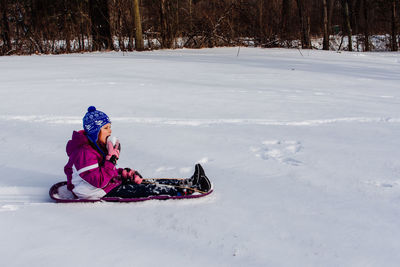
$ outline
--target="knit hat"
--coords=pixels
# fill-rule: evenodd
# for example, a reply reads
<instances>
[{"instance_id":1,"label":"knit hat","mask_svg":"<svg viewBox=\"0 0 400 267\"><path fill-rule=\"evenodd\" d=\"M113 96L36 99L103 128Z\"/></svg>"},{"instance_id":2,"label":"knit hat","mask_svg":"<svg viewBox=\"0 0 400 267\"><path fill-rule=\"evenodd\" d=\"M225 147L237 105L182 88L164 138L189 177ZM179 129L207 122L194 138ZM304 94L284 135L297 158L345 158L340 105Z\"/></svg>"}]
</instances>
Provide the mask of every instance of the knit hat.
<instances>
[{"instance_id":1,"label":"knit hat","mask_svg":"<svg viewBox=\"0 0 400 267\"><path fill-rule=\"evenodd\" d=\"M83 127L85 131L88 138L95 144L97 143L99 133L102 127L107 124L111 122L109 118L106 114L101 111L97 110L94 106L89 106L88 111L83 118Z\"/></svg>"}]
</instances>

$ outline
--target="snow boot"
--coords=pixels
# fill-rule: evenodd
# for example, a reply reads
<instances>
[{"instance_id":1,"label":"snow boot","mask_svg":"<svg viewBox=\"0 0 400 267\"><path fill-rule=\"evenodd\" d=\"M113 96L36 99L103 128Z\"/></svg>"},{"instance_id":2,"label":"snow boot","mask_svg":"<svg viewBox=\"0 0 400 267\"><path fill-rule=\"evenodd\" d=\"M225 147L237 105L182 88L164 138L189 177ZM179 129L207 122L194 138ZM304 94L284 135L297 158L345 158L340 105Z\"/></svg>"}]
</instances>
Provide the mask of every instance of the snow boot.
<instances>
[{"instance_id":1,"label":"snow boot","mask_svg":"<svg viewBox=\"0 0 400 267\"><path fill-rule=\"evenodd\" d=\"M200 164L196 164L195 167L195 171L191 178L188 181L188 185L200 191L206 192L210 191L211 188L211 184L208 178L205 174L204 170Z\"/></svg>"}]
</instances>

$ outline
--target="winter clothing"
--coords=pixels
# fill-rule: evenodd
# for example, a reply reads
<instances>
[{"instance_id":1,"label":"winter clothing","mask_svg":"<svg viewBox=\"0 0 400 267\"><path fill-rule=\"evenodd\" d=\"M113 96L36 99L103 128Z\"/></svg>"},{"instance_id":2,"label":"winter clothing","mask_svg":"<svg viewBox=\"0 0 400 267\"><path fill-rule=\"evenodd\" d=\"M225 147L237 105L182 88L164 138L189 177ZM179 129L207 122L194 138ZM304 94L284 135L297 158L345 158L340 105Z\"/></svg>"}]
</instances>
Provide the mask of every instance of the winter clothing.
<instances>
[{"instance_id":1,"label":"winter clothing","mask_svg":"<svg viewBox=\"0 0 400 267\"><path fill-rule=\"evenodd\" d=\"M104 161L104 152L98 151L98 146L94 147L94 144L90 142L88 137L84 131L75 132L74 130L71 140L68 141L66 148L67 155L69 156L69 160L64 169L65 174L67 175L68 189L80 198L91 199L97 199L102 197L122 183L118 177L118 171L113 163L109 161Z\"/></svg>"},{"instance_id":2,"label":"winter clothing","mask_svg":"<svg viewBox=\"0 0 400 267\"><path fill-rule=\"evenodd\" d=\"M141 177L135 174L134 173L134 178L133 179L134 183L139 184L141 184L143 180Z\"/></svg>"},{"instance_id":3,"label":"winter clothing","mask_svg":"<svg viewBox=\"0 0 400 267\"><path fill-rule=\"evenodd\" d=\"M136 184L129 182L127 182L120 185L112 190L108 193L107 193L106 197L134 198L145 197L156 195L163 195L176 196L184 194L183 191L178 188L159 185L153 184Z\"/></svg>"},{"instance_id":4,"label":"winter clothing","mask_svg":"<svg viewBox=\"0 0 400 267\"><path fill-rule=\"evenodd\" d=\"M104 157L106 156L104 152L100 148L97 143L98 138L99 134L100 131L103 126L111 122L109 118L104 112L98 110L93 106L88 107L88 111L83 118L83 127L88 138L100 152L103 156ZM104 160L103 158L103 164L104 162L105 158Z\"/></svg>"},{"instance_id":5,"label":"winter clothing","mask_svg":"<svg viewBox=\"0 0 400 267\"><path fill-rule=\"evenodd\" d=\"M118 140L114 145L112 140L107 140L106 147L100 147L97 142L101 128L110 122L109 117L104 113L91 106L83 119L83 124L84 130L78 132L74 131L71 140L67 142L66 150L69 160L63 170L67 176L67 188L75 194L78 198L89 199L98 199L107 196L120 197L124 198L141 197L164 194L174 196L181 193L176 188L169 186L165 186L153 184L141 184L143 179L138 172L128 169L116 169L115 165L119 157L120 151L120 145Z\"/></svg>"},{"instance_id":6,"label":"winter clothing","mask_svg":"<svg viewBox=\"0 0 400 267\"><path fill-rule=\"evenodd\" d=\"M129 180L132 181L137 184L141 184L143 180L140 174L136 171L129 168L126 168L122 170L121 175L125 180Z\"/></svg>"},{"instance_id":7,"label":"winter clothing","mask_svg":"<svg viewBox=\"0 0 400 267\"><path fill-rule=\"evenodd\" d=\"M105 159L109 161L112 162L115 166L117 161L119 158L120 152L119 148L120 150L119 140L117 140L115 145L113 145L112 141L107 141L107 149L108 153Z\"/></svg>"},{"instance_id":8,"label":"winter clothing","mask_svg":"<svg viewBox=\"0 0 400 267\"><path fill-rule=\"evenodd\" d=\"M88 111L83 118L83 127L85 131L88 138L95 144L97 143L99 133L101 128L105 125L111 122L108 116L104 113L98 110L93 106L88 107Z\"/></svg>"}]
</instances>

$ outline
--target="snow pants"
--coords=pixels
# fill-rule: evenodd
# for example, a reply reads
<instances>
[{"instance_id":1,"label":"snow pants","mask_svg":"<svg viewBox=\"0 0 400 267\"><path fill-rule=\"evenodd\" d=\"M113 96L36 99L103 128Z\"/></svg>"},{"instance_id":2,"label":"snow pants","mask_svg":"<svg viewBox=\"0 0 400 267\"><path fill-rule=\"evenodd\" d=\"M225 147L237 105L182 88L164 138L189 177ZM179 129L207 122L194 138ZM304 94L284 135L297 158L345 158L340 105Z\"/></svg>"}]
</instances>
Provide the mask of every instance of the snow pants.
<instances>
[{"instance_id":1,"label":"snow pants","mask_svg":"<svg viewBox=\"0 0 400 267\"><path fill-rule=\"evenodd\" d=\"M126 182L113 189L108 193L107 193L105 197L110 197L131 198L146 197L160 195L177 196L182 194L180 189L170 186L159 184L147 183L137 184L130 182Z\"/></svg>"}]
</instances>

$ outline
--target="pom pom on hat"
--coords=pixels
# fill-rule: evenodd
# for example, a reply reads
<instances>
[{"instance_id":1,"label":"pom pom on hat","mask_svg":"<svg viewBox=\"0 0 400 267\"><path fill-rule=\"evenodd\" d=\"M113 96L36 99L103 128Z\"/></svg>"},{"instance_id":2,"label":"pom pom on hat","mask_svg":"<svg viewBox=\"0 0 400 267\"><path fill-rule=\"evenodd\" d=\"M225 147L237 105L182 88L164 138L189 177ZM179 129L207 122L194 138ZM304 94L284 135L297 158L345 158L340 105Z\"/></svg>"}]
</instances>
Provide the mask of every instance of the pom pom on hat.
<instances>
[{"instance_id":1,"label":"pom pom on hat","mask_svg":"<svg viewBox=\"0 0 400 267\"><path fill-rule=\"evenodd\" d=\"M98 135L100 131L101 127L111 122L109 118L105 113L101 111L96 109L93 105L88 108L88 111L83 118L83 127L89 139L94 143L96 143L98 139Z\"/></svg>"},{"instance_id":2,"label":"pom pom on hat","mask_svg":"<svg viewBox=\"0 0 400 267\"><path fill-rule=\"evenodd\" d=\"M88 109L88 112L92 112L96 111L96 108L94 106L90 106Z\"/></svg>"}]
</instances>

